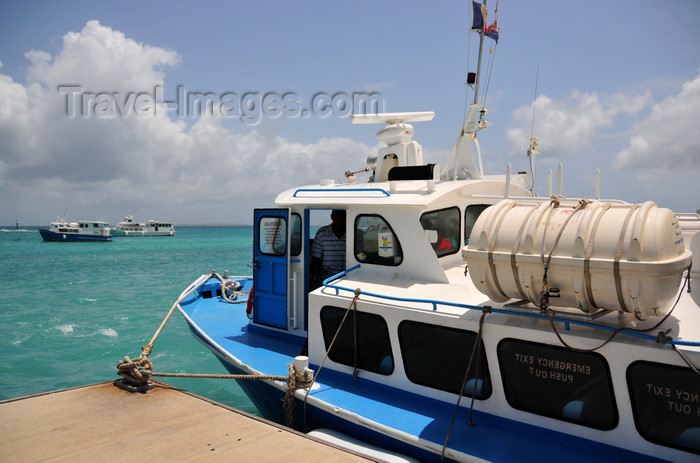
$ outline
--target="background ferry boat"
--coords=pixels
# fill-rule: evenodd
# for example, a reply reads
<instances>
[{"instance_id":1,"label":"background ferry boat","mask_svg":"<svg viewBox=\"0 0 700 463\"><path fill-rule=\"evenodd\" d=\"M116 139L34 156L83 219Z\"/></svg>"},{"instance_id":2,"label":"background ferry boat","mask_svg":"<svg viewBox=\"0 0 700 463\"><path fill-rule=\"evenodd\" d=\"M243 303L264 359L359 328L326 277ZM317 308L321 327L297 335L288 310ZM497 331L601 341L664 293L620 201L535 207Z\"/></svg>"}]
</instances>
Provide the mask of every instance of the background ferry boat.
<instances>
[{"instance_id":1,"label":"background ferry boat","mask_svg":"<svg viewBox=\"0 0 700 463\"><path fill-rule=\"evenodd\" d=\"M540 198L533 193L534 173L485 174L475 134L486 126L485 111L478 103L479 72L469 78L476 95L445 167L425 163L411 123L431 120L433 113L396 113L354 118L354 122L386 124L376 133L384 145L367 163L372 175L368 183L324 181L283 191L276 199L276 208L254 210L252 277L201 276L182 292L177 304L192 332L232 373L248 375L238 382L265 417L337 442L384 449L396 461L569 461L699 461L700 444L700 294L688 291L700 274L691 260L700 253L699 214L678 215L651 202L636 204L593 198L565 199L560 191ZM310 272L314 219L320 212L326 219L332 210L345 211L345 269L313 288ZM481 5L475 3L473 28L483 41L498 30L484 24ZM537 144L533 138L528 155L535 156Z\"/></svg>"},{"instance_id":2,"label":"background ferry boat","mask_svg":"<svg viewBox=\"0 0 700 463\"><path fill-rule=\"evenodd\" d=\"M39 233L44 241L80 242L85 241L94 241L105 242L112 241L108 222L100 221L80 220L76 222L69 222L63 218L58 218L56 222L52 222L48 228L39 228Z\"/></svg>"},{"instance_id":3,"label":"background ferry boat","mask_svg":"<svg viewBox=\"0 0 700 463\"><path fill-rule=\"evenodd\" d=\"M123 221L119 223L111 230L112 236L120 237L129 236L174 236L175 230L171 222L163 222L155 220L150 220L146 223L142 222L135 222L132 215L127 215Z\"/></svg>"}]
</instances>

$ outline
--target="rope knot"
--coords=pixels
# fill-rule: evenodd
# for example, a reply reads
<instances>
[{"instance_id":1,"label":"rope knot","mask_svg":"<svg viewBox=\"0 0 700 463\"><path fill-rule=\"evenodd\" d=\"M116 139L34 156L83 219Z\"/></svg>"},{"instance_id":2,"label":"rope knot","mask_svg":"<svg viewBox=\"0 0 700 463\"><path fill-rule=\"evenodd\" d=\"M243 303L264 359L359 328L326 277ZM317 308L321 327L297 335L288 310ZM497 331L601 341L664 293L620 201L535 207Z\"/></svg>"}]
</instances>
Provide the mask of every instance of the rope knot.
<instances>
[{"instance_id":1,"label":"rope knot","mask_svg":"<svg viewBox=\"0 0 700 463\"><path fill-rule=\"evenodd\" d=\"M153 364L148 358L148 357L142 354L138 359L132 359L127 356L125 356L124 360L117 363L117 374L123 377L123 381L128 386L139 387L148 386L150 378L152 374Z\"/></svg>"},{"instance_id":2,"label":"rope knot","mask_svg":"<svg viewBox=\"0 0 700 463\"><path fill-rule=\"evenodd\" d=\"M296 390L309 388L313 384L314 378L313 371L307 368L297 372L294 361L288 365L288 373L286 393L283 404L286 414L286 418L287 426L293 428L294 420L294 407L295 399L294 395Z\"/></svg>"}]
</instances>

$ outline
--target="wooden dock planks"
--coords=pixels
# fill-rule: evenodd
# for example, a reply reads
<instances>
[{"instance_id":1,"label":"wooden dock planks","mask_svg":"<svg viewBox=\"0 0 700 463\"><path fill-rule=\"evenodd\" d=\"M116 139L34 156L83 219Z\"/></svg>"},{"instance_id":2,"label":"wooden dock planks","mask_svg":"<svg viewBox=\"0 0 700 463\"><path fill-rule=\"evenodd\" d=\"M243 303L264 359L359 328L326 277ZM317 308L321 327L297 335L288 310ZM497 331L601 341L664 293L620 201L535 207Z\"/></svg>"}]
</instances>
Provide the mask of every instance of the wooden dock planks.
<instances>
[{"instance_id":1,"label":"wooden dock planks","mask_svg":"<svg viewBox=\"0 0 700 463\"><path fill-rule=\"evenodd\" d=\"M0 402L0 462L79 462L86 461L115 462L134 461L205 462L294 462L317 463L375 461L342 450L262 419L161 383L145 394L127 392L114 386L109 382Z\"/></svg>"}]
</instances>

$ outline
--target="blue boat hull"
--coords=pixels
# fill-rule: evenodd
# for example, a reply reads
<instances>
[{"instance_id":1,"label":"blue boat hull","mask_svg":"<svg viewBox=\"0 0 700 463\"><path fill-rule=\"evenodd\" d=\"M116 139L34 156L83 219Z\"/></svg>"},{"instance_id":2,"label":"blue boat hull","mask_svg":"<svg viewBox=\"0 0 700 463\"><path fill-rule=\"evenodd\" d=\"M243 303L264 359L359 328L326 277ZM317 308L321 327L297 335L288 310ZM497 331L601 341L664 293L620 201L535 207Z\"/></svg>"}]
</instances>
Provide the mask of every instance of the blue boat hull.
<instances>
[{"instance_id":1,"label":"blue boat hull","mask_svg":"<svg viewBox=\"0 0 700 463\"><path fill-rule=\"evenodd\" d=\"M66 233L59 233L51 231L47 229L39 229L39 233L44 241L59 242L112 242L112 236Z\"/></svg>"},{"instance_id":2,"label":"blue boat hull","mask_svg":"<svg viewBox=\"0 0 700 463\"><path fill-rule=\"evenodd\" d=\"M477 424L472 431L474 437L468 439L473 445L474 455L493 461L543 462L542 454L552 456L551 461L565 461L573 463L608 462L657 462L662 461L652 457L625 451L600 444L545 430L523 423L510 422L476 411L472 417ZM456 461L449 458L442 460L438 454L400 440L366 426L362 426L331 413L297 399L293 410L293 428L303 433L322 428L333 429L375 446L412 457L424 462ZM285 411L282 405L285 392L263 381L250 379L236 381L264 417L282 425L287 425ZM494 436L482 431L491 427L487 422L492 420L510 429L509 441L505 442ZM469 448L464 449L464 439L461 445L456 442L465 433L454 432L449 446L469 453ZM225 368L232 374L248 374L248 372L238 369L217 355ZM447 420L436 420L434 426L442 433L447 431ZM195 336L216 354L216 349L201 338ZM460 412L460 417L463 421L467 416ZM425 431L431 435L436 429Z\"/></svg>"},{"instance_id":3,"label":"blue boat hull","mask_svg":"<svg viewBox=\"0 0 700 463\"><path fill-rule=\"evenodd\" d=\"M313 390L305 402L298 391L293 412L293 428L303 432L321 428L329 428L376 446L417 458L421 461L441 461L439 450L450 432L449 448L462 454L459 459L470 459L469 455L489 461L541 462L545 454L550 461L589 462L660 461L654 458L578 437L543 429L523 422L518 422L478 410L470 414L468 407L461 407L451 426L455 406L425 396L421 396L351 375L324 369L316 380L321 387ZM228 304L217 293L218 281L209 281L196 297L188 296L179 305L194 336L214 353L227 370L233 374L264 374L287 376L287 364L302 352L304 339L249 323L244 307ZM286 411L283 406L286 386L278 381L251 379L237 381L264 418L287 425ZM311 365L317 371L318 365Z\"/></svg>"},{"instance_id":4,"label":"blue boat hull","mask_svg":"<svg viewBox=\"0 0 700 463\"><path fill-rule=\"evenodd\" d=\"M311 405L305 405L303 401L297 398L294 403L293 416L293 428L300 432L306 433L313 430L324 428L337 430L356 439L373 444L378 447L413 457L423 462L440 461L435 453L424 450L397 440L379 432L373 431L366 427L357 425ZM287 413L283 406L285 391L277 388L264 381L252 380L237 380L238 384L258 410L263 417L281 425L288 426ZM217 349L196 333L198 331L191 326L193 335L214 353L227 371L234 375L249 374L249 372L239 369L221 357ZM453 461L448 458L444 461Z\"/></svg>"}]
</instances>

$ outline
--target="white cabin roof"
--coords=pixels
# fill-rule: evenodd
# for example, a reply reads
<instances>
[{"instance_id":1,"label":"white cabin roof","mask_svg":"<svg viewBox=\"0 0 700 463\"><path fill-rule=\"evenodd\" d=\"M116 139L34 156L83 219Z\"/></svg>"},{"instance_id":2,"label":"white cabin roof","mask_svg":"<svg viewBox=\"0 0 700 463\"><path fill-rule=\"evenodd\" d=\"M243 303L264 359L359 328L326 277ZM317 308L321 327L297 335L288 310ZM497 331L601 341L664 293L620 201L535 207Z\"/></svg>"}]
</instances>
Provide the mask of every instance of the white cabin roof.
<instances>
[{"instance_id":1,"label":"white cabin roof","mask_svg":"<svg viewBox=\"0 0 700 463\"><path fill-rule=\"evenodd\" d=\"M338 183L325 181L318 184L292 188L285 191L278 195L275 201L278 206L283 207L301 206L306 207L330 207L360 205L370 205L374 207L393 206L402 206L427 207L433 204L453 199L455 205L460 198L472 196L503 198L505 193L504 182L505 176L496 175L477 180L444 181L412 180L405 180L370 183ZM526 179L524 174L512 175L510 196L532 196L525 186Z\"/></svg>"}]
</instances>

